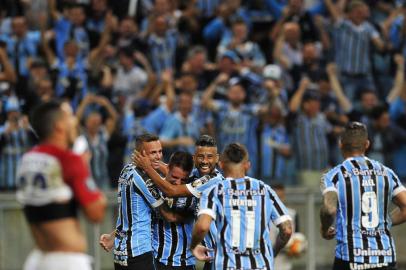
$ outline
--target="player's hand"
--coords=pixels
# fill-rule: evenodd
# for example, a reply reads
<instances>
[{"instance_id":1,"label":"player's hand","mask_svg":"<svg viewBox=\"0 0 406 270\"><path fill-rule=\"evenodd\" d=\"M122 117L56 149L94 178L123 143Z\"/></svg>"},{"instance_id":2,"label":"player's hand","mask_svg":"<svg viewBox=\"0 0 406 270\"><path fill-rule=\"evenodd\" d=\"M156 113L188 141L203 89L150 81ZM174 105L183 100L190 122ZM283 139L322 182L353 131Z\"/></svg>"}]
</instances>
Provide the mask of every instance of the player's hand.
<instances>
[{"instance_id":1,"label":"player's hand","mask_svg":"<svg viewBox=\"0 0 406 270\"><path fill-rule=\"evenodd\" d=\"M144 170L152 166L150 159L147 157L144 151L141 153L136 150L135 150L131 156L133 164L138 167Z\"/></svg>"},{"instance_id":2,"label":"player's hand","mask_svg":"<svg viewBox=\"0 0 406 270\"><path fill-rule=\"evenodd\" d=\"M102 248L107 252L109 252L113 249L114 245L114 236L113 236L110 234L102 234L100 237L99 243Z\"/></svg>"},{"instance_id":3,"label":"player's hand","mask_svg":"<svg viewBox=\"0 0 406 270\"><path fill-rule=\"evenodd\" d=\"M211 261L213 258L207 254L212 251L212 250L202 245L197 245L192 251L193 255L197 258L196 259L203 261Z\"/></svg>"},{"instance_id":4,"label":"player's hand","mask_svg":"<svg viewBox=\"0 0 406 270\"><path fill-rule=\"evenodd\" d=\"M334 238L336 234L336 230L335 229L333 226L331 226L326 230L328 231L324 231L322 228L321 231L322 237L327 240L330 240Z\"/></svg>"}]
</instances>

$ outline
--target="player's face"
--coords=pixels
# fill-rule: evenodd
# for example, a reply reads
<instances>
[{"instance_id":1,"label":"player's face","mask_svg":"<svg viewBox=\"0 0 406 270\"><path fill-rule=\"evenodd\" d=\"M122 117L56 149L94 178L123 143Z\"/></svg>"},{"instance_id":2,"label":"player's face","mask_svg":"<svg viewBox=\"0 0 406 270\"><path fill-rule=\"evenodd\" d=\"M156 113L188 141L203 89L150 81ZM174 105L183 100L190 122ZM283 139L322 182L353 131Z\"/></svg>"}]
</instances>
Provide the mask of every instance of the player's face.
<instances>
[{"instance_id":1,"label":"player's face","mask_svg":"<svg viewBox=\"0 0 406 270\"><path fill-rule=\"evenodd\" d=\"M143 149L142 149L150 160L153 168L156 169L158 169L160 165L160 162L162 158L162 147L160 141L154 141L150 142L147 142L143 143Z\"/></svg>"},{"instance_id":2,"label":"player's face","mask_svg":"<svg viewBox=\"0 0 406 270\"><path fill-rule=\"evenodd\" d=\"M201 175L205 175L209 174L213 172L218 162L219 157L217 152L217 148L216 147L212 147L198 146L195 151L194 158L195 167L197 168L200 174Z\"/></svg>"},{"instance_id":3,"label":"player's face","mask_svg":"<svg viewBox=\"0 0 406 270\"><path fill-rule=\"evenodd\" d=\"M171 168L170 169L166 178L166 180L172 184L177 185L185 184L187 181L189 174L189 172L185 171L182 168L175 166Z\"/></svg>"}]
</instances>

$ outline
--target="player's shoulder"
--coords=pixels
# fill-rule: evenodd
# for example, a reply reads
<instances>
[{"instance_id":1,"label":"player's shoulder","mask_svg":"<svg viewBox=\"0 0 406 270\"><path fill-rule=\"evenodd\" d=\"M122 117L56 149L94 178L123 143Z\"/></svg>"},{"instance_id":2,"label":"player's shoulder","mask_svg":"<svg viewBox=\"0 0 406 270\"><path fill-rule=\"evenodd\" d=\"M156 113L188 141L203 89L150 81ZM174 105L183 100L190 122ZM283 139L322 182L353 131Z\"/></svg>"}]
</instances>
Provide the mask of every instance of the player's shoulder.
<instances>
[{"instance_id":1,"label":"player's shoulder","mask_svg":"<svg viewBox=\"0 0 406 270\"><path fill-rule=\"evenodd\" d=\"M397 177L396 173L390 168L382 163L376 160L366 157L366 160L370 162L375 170L380 171L378 172L384 176Z\"/></svg>"},{"instance_id":2,"label":"player's shoulder","mask_svg":"<svg viewBox=\"0 0 406 270\"><path fill-rule=\"evenodd\" d=\"M253 184L257 186L259 187L257 188L266 188L270 190L272 190L272 188L262 180L252 177L246 176L246 180L250 181Z\"/></svg>"},{"instance_id":3,"label":"player's shoulder","mask_svg":"<svg viewBox=\"0 0 406 270\"><path fill-rule=\"evenodd\" d=\"M145 173L134 165L135 164L130 163L126 163L120 173L120 178L125 179L132 178L135 180L142 180Z\"/></svg>"},{"instance_id":4,"label":"player's shoulder","mask_svg":"<svg viewBox=\"0 0 406 270\"><path fill-rule=\"evenodd\" d=\"M42 155L57 159L60 162L62 167L68 168L74 166L80 165L83 161L81 157L82 156L80 156L69 149L62 149L52 145L38 145L30 150L27 154L30 155Z\"/></svg>"},{"instance_id":5,"label":"player's shoulder","mask_svg":"<svg viewBox=\"0 0 406 270\"><path fill-rule=\"evenodd\" d=\"M326 172L323 174L322 179L330 179L337 175L342 173L342 168L344 168L344 162L343 162L330 169Z\"/></svg>"}]
</instances>

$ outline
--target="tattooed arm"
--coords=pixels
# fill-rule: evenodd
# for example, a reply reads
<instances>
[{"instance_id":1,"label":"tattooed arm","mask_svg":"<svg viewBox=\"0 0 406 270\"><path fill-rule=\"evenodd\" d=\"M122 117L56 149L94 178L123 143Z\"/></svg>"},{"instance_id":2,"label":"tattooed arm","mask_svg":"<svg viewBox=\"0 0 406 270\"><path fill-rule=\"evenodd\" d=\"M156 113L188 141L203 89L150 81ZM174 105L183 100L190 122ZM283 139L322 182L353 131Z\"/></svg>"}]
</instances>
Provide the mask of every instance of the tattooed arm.
<instances>
[{"instance_id":1,"label":"tattooed arm","mask_svg":"<svg viewBox=\"0 0 406 270\"><path fill-rule=\"evenodd\" d=\"M292 223L290 220L286 220L288 221L283 222L278 225L279 231L275 244L273 248L274 257L276 257L280 250L286 245L290 238L292 233Z\"/></svg>"},{"instance_id":2,"label":"tattooed arm","mask_svg":"<svg viewBox=\"0 0 406 270\"><path fill-rule=\"evenodd\" d=\"M322 237L328 240L330 240L334 238L336 233L333 224L334 226L336 216L338 197L337 198L337 193L333 191L327 191L323 196L323 202L322 206L320 210L321 230Z\"/></svg>"}]
</instances>

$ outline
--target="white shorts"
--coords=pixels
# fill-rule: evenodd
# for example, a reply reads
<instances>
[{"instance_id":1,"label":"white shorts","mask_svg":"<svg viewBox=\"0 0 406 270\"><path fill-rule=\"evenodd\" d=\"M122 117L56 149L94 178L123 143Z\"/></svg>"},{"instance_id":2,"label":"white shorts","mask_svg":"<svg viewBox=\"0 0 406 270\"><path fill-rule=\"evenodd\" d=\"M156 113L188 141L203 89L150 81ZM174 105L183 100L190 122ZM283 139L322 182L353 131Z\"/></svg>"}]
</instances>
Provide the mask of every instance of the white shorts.
<instances>
[{"instance_id":1,"label":"white shorts","mask_svg":"<svg viewBox=\"0 0 406 270\"><path fill-rule=\"evenodd\" d=\"M83 253L67 252L43 252L37 249L32 250L24 263L23 270L52 270L56 269L61 270L91 270L92 258L88 255Z\"/></svg>"}]
</instances>

